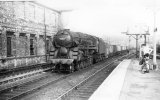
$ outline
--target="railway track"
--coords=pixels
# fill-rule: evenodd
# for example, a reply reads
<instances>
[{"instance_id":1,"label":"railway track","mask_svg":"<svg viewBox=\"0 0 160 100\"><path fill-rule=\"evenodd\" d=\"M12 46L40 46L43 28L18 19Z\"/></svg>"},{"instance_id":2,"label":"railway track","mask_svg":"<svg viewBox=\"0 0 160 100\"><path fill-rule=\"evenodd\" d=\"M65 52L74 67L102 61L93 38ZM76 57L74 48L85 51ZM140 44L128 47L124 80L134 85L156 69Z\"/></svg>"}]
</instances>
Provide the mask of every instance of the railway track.
<instances>
[{"instance_id":1,"label":"railway track","mask_svg":"<svg viewBox=\"0 0 160 100\"><path fill-rule=\"evenodd\" d=\"M12 82L18 81L22 79L23 79L36 75L43 73L45 71L47 71L51 68L46 66L48 66L48 64L40 64L32 66L31 66L24 68L18 68L11 70L5 71L0 73L0 86L10 83L9 84Z\"/></svg>"},{"instance_id":2,"label":"railway track","mask_svg":"<svg viewBox=\"0 0 160 100\"><path fill-rule=\"evenodd\" d=\"M82 81L78 84L69 90L67 91L63 94L57 98L55 99L58 100L88 100L89 98L93 93L101 84L108 76L114 69L119 63L116 63L112 62L110 63L104 67L100 69L94 73L84 80ZM114 61L120 60L123 60L124 58L128 58L132 56L134 55L131 55L131 56L118 58L117 60Z\"/></svg>"},{"instance_id":3,"label":"railway track","mask_svg":"<svg viewBox=\"0 0 160 100\"><path fill-rule=\"evenodd\" d=\"M51 73L49 76L48 74L43 76L43 75L38 78L37 78L34 80L24 83L20 84L21 85L14 86L11 88L4 89L3 91L0 91L0 100L12 100L20 98L24 96L32 93L45 87L51 84L53 84L59 81L60 80L64 79L69 76L73 74L62 75L62 74Z\"/></svg>"},{"instance_id":4,"label":"railway track","mask_svg":"<svg viewBox=\"0 0 160 100\"><path fill-rule=\"evenodd\" d=\"M42 88L48 85L56 82L63 79L64 78L68 76L66 75L59 75L53 74L53 76L51 75L52 76L47 76L49 75L40 78L36 80L31 81L22 85L17 86L8 90L3 91L0 95L0 100L15 100L23 96L36 91L37 90Z\"/></svg>"},{"instance_id":5,"label":"railway track","mask_svg":"<svg viewBox=\"0 0 160 100\"><path fill-rule=\"evenodd\" d=\"M110 68L105 69L102 71L100 72L102 73L97 73L96 76L93 76L95 77L88 80L90 81L84 80L88 82L80 83L83 85L81 86L77 86L73 88L75 89L71 89L70 92L66 93L65 96L63 96L56 99L59 100L88 100L89 98L93 93L101 84L112 71L117 64L112 64Z\"/></svg>"}]
</instances>

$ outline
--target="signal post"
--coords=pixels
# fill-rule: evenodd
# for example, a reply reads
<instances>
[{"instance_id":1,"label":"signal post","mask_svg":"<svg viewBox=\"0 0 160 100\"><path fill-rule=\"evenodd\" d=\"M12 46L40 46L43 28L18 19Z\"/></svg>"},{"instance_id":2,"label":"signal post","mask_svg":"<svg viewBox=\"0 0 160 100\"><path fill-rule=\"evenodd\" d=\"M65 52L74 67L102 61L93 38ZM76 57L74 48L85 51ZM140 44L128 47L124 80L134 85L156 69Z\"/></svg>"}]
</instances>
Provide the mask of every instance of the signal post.
<instances>
[{"instance_id":1,"label":"signal post","mask_svg":"<svg viewBox=\"0 0 160 100\"><path fill-rule=\"evenodd\" d=\"M144 35L145 41L144 41L146 45L146 35L150 35L148 31L144 34L133 34L129 34L128 31L126 32L121 32L124 34L128 35L130 36L128 37L133 37L136 41L136 58L138 58L138 45L139 35L141 36ZM130 41L129 40L129 42L130 42Z\"/></svg>"}]
</instances>

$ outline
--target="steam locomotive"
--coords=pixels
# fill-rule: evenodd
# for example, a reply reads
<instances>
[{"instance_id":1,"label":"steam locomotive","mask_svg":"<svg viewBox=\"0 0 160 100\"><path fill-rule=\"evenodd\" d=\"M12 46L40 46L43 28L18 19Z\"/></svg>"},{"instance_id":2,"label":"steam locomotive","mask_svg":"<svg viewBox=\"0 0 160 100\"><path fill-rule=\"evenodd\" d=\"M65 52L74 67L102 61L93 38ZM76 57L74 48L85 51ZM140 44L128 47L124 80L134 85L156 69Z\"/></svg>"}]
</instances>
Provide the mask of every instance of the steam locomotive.
<instances>
[{"instance_id":1,"label":"steam locomotive","mask_svg":"<svg viewBox=\"0 0 160 100\"><path fill-rule=\"evenodd\" d=\"M54 35L52 45L53 43L53 46L50 51L50 60L54 65L54 70L57 71L66 71L73 72L77 70L79 70L90 65L98 62L105 59L108 56L106 55L111 55L111 52L108 51L116 52L117 54L117 52L113 50L113 48L110 51L108 45L106 47L106 43L100 38L86 34L79 32L73 32L68 29L64 29L59 31ZM115 47L113 45L114 49ZM109 49L106 49L107 48Z\"/></svg>"}]
</instances>

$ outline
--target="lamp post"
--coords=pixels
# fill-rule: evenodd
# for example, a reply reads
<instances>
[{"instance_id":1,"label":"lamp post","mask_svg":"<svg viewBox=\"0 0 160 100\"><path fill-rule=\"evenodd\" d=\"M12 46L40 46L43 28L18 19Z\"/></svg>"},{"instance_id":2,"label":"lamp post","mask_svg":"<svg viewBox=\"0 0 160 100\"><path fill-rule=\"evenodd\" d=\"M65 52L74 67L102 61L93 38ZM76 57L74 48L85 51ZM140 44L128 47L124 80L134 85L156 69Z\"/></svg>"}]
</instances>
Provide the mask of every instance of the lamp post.
<instances>
[{"instance_id":1,"label":"lamp post","mask_svg":"<svg viewBox=\"0 0 160 100\"><path fill-rule=\"evenodd\" d=\"M156 25L156 11L154 11L154 26L153 39L153 67L156 68L157 71L158 69L156 58L156 34L157 30Z\"/></svg>"},{"instance_id":2,"label":"lamp post","mask_svg":"<svg viewBox=\"0 0 160 100\"><path fill-rule=\"evenodd\" d=\"M153 9L153 21L154 19L153 24L153 28L154 26L153 31L154 29L153 34L153 69L154 67L157 71L158 69L156 58L157 54L156 53L156 41L157 43L156 36L157 29L156 26L156 14L159 9L157 9L156 4L156 0L153 1L153 7L152 5Z\"/></svg>"},{"instance_id":3,"label":"lamp post","mask_svg":"<svg viewBox=\"0 0 160 100\"><path fill-rule=\"evenodd\" d=\"M130 35L129 37L129 42L128 47L129 51L131 48L130 44L131 40L130 36L131 37ZM129 53L130 55L130 50Z\"/></svg>"}]
</instances>

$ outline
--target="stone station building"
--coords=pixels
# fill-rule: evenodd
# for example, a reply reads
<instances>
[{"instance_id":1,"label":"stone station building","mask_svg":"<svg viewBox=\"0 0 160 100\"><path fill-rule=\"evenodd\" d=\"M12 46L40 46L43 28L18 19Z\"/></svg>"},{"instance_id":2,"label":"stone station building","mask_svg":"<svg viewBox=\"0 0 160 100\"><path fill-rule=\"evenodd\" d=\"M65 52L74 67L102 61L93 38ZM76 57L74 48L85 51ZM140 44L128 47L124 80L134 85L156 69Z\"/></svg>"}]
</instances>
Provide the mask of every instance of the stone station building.
<instances>
[{"instance_id":1,"label":"stone station building","mask_svg":"<svg viewBox=\"0 0 160 100\"><path fill-rule=\"evenodd\" d=\"M25 66L38 64L47 62L48 55L49 51L51 45L52 46L53 35L58 31L59 27L59 18L60 14L59 12L55 10L42 5L35 2L19 1L0 1L0 70L3 69L11 69L20 67Z\"/></svg>"}]
</instances>

